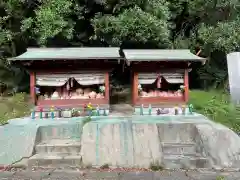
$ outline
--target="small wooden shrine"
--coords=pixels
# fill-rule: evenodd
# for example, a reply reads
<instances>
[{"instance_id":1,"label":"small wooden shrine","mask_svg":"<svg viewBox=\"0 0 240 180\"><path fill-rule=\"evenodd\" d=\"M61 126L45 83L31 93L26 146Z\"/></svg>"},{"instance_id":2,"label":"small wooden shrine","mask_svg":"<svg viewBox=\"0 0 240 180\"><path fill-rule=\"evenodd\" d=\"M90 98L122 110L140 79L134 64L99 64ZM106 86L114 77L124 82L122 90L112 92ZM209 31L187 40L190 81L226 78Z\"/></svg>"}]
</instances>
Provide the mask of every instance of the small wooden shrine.
<instances>
[{"instance_id":1,"label":"small wooden shrine","mask_svg":"<svg viewBox=\"0 0 240 180\"><path fill-rule=\"evenodd\" d=\"M205 59L192 54L189 50L156 50L140 49L136 50L132 49L123 49L124 58L120 56L120 48L105 48L30 48L23 54L17 57L10 59L14 64L23 66L30 73L30 92L32 100L37 109L41 108L48 109L44 112L50 113L55 117L54 113L58 113L58 108L63 109L71 114L65 116L72 116L72 110L76 108L82 108L89 104L99 110L100 114L109 114L110 92L109 75L113 68L117 66L121 66L120 60L124 59L132 72L132 87L132 104L135 108L135 114L140 109L142 115L143 108L149 107L149 115L154 107L153 112L161 110L160 114L170 112L169 110L165 112L164 108L176 109L176 107L182 106L188 102L189 90L188 74L191 69L192 62L200 62L205 63ZM35 110L39 112L43 112L42 110Z\"/></svg>"},{"instance_id":2,"label":"small wooden shrine","mask_svg":"<svg viewBox=\"0 0 240 180\"><path fill-rule=\"evenodd\" d=\"M38 107L52 107L50 106L65 108L74 108L83 106L90 103L93 105L98 106L96 105L107 107L109 106L109 73L114 65L120 57L119 52L119 48L29 48L25 53L17 57L10 59L13 63L24 66L30 74L30 92L33 103Z\"/></svg>"},{"instance_id":3,"label":"small wooden shrine","mask_svg":"<svg viewBox=\"0 0 240 180\"><path fill-rule=\"evenodd\" d=\"M132 104L137 107L144 105L151 105L156 107L164 105L169 104L174 106L184 104L188 102L189 95L189 90L188 73L191 68L191 62L200 62L204 63L206 60L193 54L188 50L142 50L140 49L136 50L130 49L128 50L123 50L127 63L131 66L132 72Z\"/></svg>"}]
</instances>

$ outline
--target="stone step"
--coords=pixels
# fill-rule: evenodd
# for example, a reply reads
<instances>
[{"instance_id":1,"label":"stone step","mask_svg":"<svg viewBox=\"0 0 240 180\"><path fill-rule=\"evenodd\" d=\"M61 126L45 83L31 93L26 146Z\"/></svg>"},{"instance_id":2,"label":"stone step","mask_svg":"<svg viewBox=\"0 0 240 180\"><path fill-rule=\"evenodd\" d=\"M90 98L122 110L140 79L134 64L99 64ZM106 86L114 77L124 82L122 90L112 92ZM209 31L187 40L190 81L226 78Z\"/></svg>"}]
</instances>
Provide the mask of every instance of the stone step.
<instances>
[{"instance_id":1,"label":"stone step","mask_svg":"<svg viewBox=\"0 0 240 180\"><path fill-rule=\"evenodd\" d=\"M208 159L200 156L189 156L171 155L164 155L163 160L163 166L168 168L171 169L182 169L189 168L187 169L205 168L209 168L209 163Z\"/></svg>"},{"instance_id":2,"label":"stone step","mask_svg":"<svg viewBox=\"0 0 240 180\"><path fill-rule=\"evenodd\" d=\"M164 154L169 155L167 154L172 155L195 155L197 151L196 146L196 144L192 143L162 143L162 150Z\"/></svg>"},{"instance_id":3,"label":"stone step","mask_svg":"<svg viewBox=\"0 0 240 180\"><path fill-rule=\"evenodd\" d=\"M80 139L82 128L82 124L80 123L74 123L70 121L71 122L64 124L66 123L57 124L46 126L42 126L40 127L38 132L39 136L42 141L47 141L53 139Z\"/></svg>"},{"instance_id":4,"label":"stone step","mask_svg":"<svg viewBox=\"0 0 240 180\"><path fill-rule=\"evenodd\" d=\"M74 167L79 167L81 166L82 158L80 154L70 155L72 154L64 153L51 153L47 154L36 154L28 159L28 166L29 168L36 167Z\"/></svg>"},{"instance_id":5,"label":"stone step","mask_svg":"<svg viewBox=\"0 0 240 180\"><path fill-rule=\"evenodd\" d=\"M40 143L36 145L35 150L37 154L52 153L63 153L76 154L80 153L81 148L81 144L80 140L64 139L54 139L46 141Z\"/></svg>"},{"instance_id":6,"label":"stone step","mask_svg":"<svg viewBox=\"0 0 240 180\"><path fill-rule=\"evenodd\" d=\"M160 123L162 124L157 124L157 125L159 136L162 142L175 143L195 143L197 137L199 137L198 131L193 123Z\"/></svg>"}]
</instances>

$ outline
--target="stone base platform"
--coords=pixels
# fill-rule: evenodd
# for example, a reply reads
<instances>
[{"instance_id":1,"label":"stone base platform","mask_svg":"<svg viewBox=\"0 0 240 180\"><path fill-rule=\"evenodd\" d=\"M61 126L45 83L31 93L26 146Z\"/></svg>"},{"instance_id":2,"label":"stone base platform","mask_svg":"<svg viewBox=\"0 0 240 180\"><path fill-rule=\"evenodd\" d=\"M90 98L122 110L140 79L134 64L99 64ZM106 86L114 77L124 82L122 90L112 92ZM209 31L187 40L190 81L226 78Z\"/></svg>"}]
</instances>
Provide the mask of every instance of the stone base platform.
<instances>
[{"instance_id":1,"label":"stone base platform","mask_svg":"<svg viewBox=\"0 0 240 180\"><path fill-rule=\"evenodd\" d=\"M0 162L4 162L4 164L11 164L25 157L29 157L28 164L28 168L37 167L44 167L73 166L85 168L88 167L100 167L104 166L111 167L146 168L157 167L160 169L192 169L205 168L209 169L214 168L237 168L240 164L240 139L238 135L223 125L217 124L198 114L192 114L194 115L176 116L167 115L163 116L125 116L119 117L115 116L103 117L92 117L92 121L83 124L84 118L50 120L32 121L25 121L14 124L13 121L0 129L2 143L6 147L0 147ZM10 137L7 142L4 137ZM11 132L19 135L15 137Z\"/></svg>"}]
</instances>

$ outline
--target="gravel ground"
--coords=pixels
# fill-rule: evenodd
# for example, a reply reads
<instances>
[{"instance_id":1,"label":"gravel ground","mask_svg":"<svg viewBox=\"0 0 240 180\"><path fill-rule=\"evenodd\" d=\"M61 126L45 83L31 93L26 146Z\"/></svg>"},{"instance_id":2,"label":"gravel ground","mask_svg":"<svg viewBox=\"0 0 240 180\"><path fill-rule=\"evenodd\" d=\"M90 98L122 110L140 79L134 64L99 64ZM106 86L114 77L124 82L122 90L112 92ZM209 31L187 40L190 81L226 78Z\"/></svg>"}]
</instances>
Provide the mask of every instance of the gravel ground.
<instances>
[{"instance_id":1,"label":"gravel ground","mask_svg":"<svg viewBox=\"0 0 240 180\"><path fill-rule=\"evenodd\" d=\"M101 172L93 170L81 170L77 169L73 170L55 169L31 171L24 170L20 170L4 171L0 172L0 180L146 180L204 180L240 180L240 172L236 171L220 172L209 171L205 170L191 171L170 171L164 170L160 172L146 172L141 171L137 172L137 171L133 172L113 171L107 171Z\"/></svg>"}]
</instances>

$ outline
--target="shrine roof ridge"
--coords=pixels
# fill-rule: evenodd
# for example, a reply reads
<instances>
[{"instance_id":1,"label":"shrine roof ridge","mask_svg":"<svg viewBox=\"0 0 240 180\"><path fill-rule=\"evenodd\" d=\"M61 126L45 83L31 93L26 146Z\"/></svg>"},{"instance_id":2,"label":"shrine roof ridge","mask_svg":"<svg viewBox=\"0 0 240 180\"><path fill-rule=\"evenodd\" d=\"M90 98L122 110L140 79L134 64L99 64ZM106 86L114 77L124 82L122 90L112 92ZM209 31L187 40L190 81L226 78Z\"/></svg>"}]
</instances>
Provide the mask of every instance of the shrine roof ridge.
<instances>
[{"instance_id":1,"label":"shrine roof ridge","mask_svg":"<svg viewBox=\"0 0 240 180\"><path fill-rule=\"evenodd\" d=\"M18 61L47 60L76 60L99 59L107 59L112 60L125 59L130 62L135 61L193 61L197 61L202 62L206 60L206 59L198 56L192 53L191 53L189 49L122 49L123 56L120 55L120 47L72 47L70 48L28 48L26 52L18 56L13 58L9 58L10 61Z\"/></svg>"},{"instance_id":2,"label":"shrine roof ridge","mask_svg":"<svg viewBox=\"0 0 240 180\"><path fill-rule=\"evenodd\" d=\"M119 51L121 49L118 47L81 47L79 48L73 47L69 48L28 48L26 52L14 58L12 58L8 59L13 61L20 60L75 60L94 59L117 59L121 58Z\"/></svg>"},{"instance_id":3,"label":"shrine roof ridge","mask_svg":"<svg viewBox=\"0 0 240 180\"><path fill-rule=\"evenodd\" d=\"M198 56L192 53L191 53L189 49L124 49L123 52L125 56L125 58L129 61L199 61L201 62L206 60L207 59Z\"/></svg>"}]
</instances>

